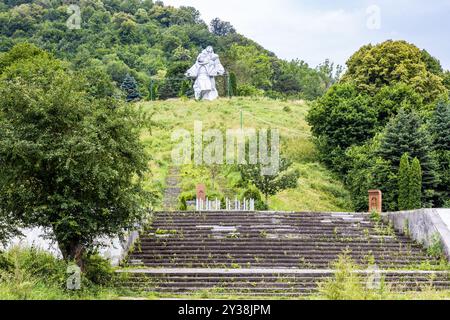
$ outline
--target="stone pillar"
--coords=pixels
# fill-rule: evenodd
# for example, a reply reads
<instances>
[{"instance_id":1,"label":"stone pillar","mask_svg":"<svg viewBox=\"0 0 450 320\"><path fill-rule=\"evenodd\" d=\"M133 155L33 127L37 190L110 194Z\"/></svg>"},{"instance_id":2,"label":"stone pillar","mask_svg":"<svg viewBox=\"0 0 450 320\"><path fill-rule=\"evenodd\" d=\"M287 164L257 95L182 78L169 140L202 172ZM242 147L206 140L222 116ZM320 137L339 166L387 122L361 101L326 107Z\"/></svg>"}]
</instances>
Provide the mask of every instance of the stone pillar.
<instances>
[{"instance_id":1,"label":"stone pillar","mask_svg":"<svg viewBox=\"0 0 450 320\"><path fill-rule=\"evenodd\" d=\"M373 212L382 213L382 192L379 190L369 190L369 212Z\"/></svg>"}]
</instances>

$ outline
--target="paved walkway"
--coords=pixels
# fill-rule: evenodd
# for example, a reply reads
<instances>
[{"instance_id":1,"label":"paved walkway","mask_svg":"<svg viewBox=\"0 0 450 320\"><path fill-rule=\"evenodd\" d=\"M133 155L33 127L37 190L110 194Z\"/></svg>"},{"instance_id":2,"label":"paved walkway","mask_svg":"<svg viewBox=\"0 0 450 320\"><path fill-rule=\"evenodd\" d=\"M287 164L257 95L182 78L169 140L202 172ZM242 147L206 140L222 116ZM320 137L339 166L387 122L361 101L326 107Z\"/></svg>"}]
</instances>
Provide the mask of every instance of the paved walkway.
<instances>
[{"instance_id":1,"label":"paved walkway","mask_svg":"<svg viewBox=\"0 0 450 320\"><path fill-rule=\"evenodd\" d=\"M178 209L179 203L179 197L181 193L181 189L180 189L179 185L181 181L180 172L178 167L169 167L169 173L166 180L166 188L164 193L163 204L164 210L169 211L174 211Z\"/></svg>"}]
</instances>

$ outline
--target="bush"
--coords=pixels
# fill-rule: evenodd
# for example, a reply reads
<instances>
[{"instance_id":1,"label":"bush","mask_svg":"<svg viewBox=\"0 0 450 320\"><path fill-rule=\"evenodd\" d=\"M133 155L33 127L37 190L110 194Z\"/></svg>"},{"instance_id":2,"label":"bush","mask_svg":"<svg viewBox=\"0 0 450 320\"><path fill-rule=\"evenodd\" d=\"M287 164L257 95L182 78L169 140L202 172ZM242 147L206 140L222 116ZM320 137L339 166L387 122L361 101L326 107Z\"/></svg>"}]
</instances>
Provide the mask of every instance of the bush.
<instances>
[{"instance_id":1,"label":"bush","mask_svg":"<svg viewBox=\"0 0 450 320\"><path fill-rule=\"evenodd\" d=\"M264 91L257 88L251 85L246 84L242 84L240 85L239 85L237 90L238 94L238 96L248 96L255 97L262 96L264 95Z\"/></svg>"},{"instance_id":2,"label":"bush","mask_svg":"<svg viewBox=\"0 0 450 320\"><path fill-rule=\"evenodd\" d=\"M262 201L262 197L260 192L256 187L252 186L251 186L243 192L241 196L241 200L248 199L254 199L255 201L255 210L260 211L264 211L268 210L268 206Z\"/></svg>"},{"instance_id":3,"label":"bush","mask_svg":"<svg viewBox=\"0 0 450 320\"><path fill-rule=\"evenodd\" d=\"M88 280L94 284L103 286L108 285L111 281L114 275L114 271L109 260L103 258L97 254L90 254L86 256L84 274L87 280Z\"/></svg>"},{"instance_id":4,"label":"bush","mask_svg":"<svg viewBox=\"0 0 450 320\"><path fill-rule=\"evenodd\" d=\"M319 284L319 290L321 295L328 300L372 300L381 299L389 293L385 288L383 279L380 279L380 287L375 289L369 288L368 283L369 279L357 273L358 267L354 262L349 255L345 253L339 257L338 261L333 264L333 269L336 270L333 278L325 280L325 281Z\"/></svg>"}]
</instances>

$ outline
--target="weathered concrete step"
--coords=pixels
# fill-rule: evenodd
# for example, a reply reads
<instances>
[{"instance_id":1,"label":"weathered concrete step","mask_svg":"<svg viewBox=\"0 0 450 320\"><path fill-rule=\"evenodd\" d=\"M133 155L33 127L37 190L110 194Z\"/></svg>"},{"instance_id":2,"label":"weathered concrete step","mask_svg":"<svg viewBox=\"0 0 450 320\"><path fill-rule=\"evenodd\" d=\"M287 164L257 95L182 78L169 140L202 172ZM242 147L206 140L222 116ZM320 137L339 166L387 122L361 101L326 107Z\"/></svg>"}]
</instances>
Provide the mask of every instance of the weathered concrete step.
<instances>
[{"instance_id":1,"label":"weathered concrete step","mask_svg":"<svg viewBox=\"0 0 450 320\"><path fill-rule=\"evenodd\" d=\"M162 248L156 249L144 248L140 251L134 252L133 256L141 255L154 256L200 256L204 255L209 256L209 255L218 256L259 256L257 257L277 255L282 256L293 256L318 255L316 254L322 255L326 254L331 255L342 254L345 250L329 248L327 249L307 249L299 250L287 249L283 250L277 249L276 250L270 249L266 250L258 249L253 250L249 249L233 249L229 250L221 248L219 249L185 249L180 248L176 250L171 250L168 248ZM425 257L422 252L402 250L395 251L393 250L387 250L380 248L377 250L373 250L369 252L363 249L355 250L350 251L352 255L365 255L363 256L372 255L376 256L387 255L405 255L409 257Z\"/></svg>"}]
</instances>

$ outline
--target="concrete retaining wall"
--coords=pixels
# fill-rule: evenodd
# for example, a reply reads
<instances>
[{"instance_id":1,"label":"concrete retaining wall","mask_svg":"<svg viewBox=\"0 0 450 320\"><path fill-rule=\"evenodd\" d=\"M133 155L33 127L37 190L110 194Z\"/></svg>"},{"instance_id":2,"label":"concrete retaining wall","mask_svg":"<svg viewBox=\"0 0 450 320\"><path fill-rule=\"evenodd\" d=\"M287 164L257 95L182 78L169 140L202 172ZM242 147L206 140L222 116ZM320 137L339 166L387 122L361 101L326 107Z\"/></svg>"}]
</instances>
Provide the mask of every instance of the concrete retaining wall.
<instances>
[{"instance_id":1,"label":"concrete retaining wall","mask_svg":"<svg viewBox=\"0 0 450 320\"><path fill-rule=\"evenodd\" d=\"M450 209L419 209L421 210L382 213L382 216L385 222L391 223L396 230L408 234L411 238L427 247L435 245L437 240L441 241L443 251L450 260Z\"/></svg>"},{"instance_id":2,"label":"concrete retaining wall","mask_svg":"<svg viewBox=\"0 0 450 320\"><path fill-rule=\"evenodd\" d=\"M129 250L138 238L140 233L136 231L130 233L123 239L119 239L119 237L115 237L114 239L108 239L104 238L96 241L99 246L99 254L104 258L110 260L113 266L118 266L123 259L125 259ZM23 237L12 239L9 244L5 249L8 249L14 246L29 247L33 246L34 247L48 252L57 257L62 257L61 252L56 244L50 240L46 236L49 232L46 233L44 229L40 228L35 228L33 229L27 229L21 230Z\"/></svg>"}]
</instances>

